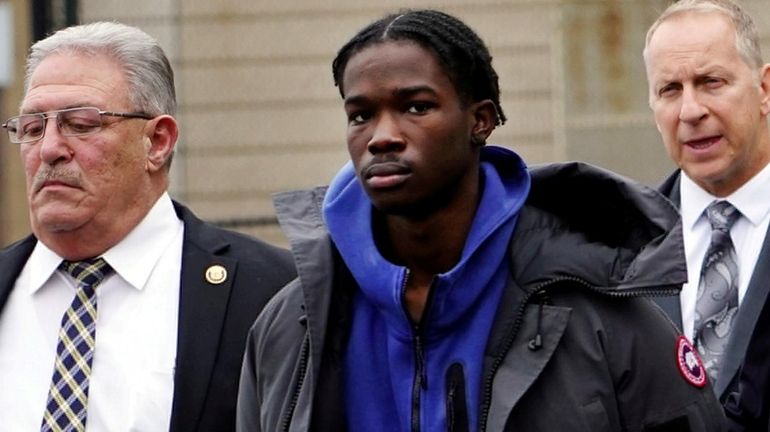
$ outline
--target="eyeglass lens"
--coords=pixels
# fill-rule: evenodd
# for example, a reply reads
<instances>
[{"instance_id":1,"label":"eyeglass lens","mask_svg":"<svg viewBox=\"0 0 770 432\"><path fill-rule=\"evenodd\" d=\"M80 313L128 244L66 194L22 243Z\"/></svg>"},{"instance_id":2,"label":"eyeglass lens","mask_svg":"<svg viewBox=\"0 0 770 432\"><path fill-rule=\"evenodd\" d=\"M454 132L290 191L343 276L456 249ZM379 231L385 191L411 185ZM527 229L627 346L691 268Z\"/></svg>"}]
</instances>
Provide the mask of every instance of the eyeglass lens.
<instances>
[{"instance_id":1,"label":"eyeglass lens","mask_svg":"<svg viewBox=\"0 0 770 432\"><path fill-rule=\"evenodd\" d=\"M98 132L102 125L102 120L98 109L94 108L76 108L78 109L64 110L46 115L45 113L21 115L8 122L7 128L12 142L28 142L37 140L43 137L45 130L47 118L55 117L57 124L62 135L67 136L76 136L85 135Z\"/></svg>"}]
</instances>

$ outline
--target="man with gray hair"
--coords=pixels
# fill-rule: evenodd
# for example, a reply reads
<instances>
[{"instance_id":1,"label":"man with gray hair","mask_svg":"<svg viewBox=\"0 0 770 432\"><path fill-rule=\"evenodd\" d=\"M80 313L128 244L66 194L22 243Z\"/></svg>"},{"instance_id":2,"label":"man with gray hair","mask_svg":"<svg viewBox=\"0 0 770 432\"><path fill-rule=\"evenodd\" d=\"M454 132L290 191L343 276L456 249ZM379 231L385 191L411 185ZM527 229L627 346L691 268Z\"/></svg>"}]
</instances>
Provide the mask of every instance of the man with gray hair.
<instances>
[{"instance_id":1,"label":"man with gray hair","mask_svg":"<svg viewBox=\"0 0 770 432\"><path fill-rule=\"evenodd\" d=\"M169 167L178 136L173 71L159 43L141 30L120 24L104 22L66 28L33 45L28 58L24 97L18 115L3 123L11 142L18 145L25 172L32 235L0 251L0 415L3 430L80 431L224 431L233 430L239 371L247 330L271 295L295 275L288 252L203 222L168 196Z\"/></svg>"},{"instance_id":2,"label":"man with gray hair","mask_svg":"<svg viewBox=\"0 0 770 432\"><path fill-rule=\"evenodd\" d=\"M649 89L649 101L666 150L679 169L663 183L660 190L681 208L689 280L678 297L660 298L659 303L695 344L704 362L717 396L726 404L747 402L739 384L747 350L754 338L766 338L770 329L756 327L770 288L770 237L767 232L770 221L770 136L767 119L770 108L770 65L763 64L756 29L750 16L737 4L729 0L681 0L667 8L648 31L644 53Z\"/></svg>"}]
</instances>

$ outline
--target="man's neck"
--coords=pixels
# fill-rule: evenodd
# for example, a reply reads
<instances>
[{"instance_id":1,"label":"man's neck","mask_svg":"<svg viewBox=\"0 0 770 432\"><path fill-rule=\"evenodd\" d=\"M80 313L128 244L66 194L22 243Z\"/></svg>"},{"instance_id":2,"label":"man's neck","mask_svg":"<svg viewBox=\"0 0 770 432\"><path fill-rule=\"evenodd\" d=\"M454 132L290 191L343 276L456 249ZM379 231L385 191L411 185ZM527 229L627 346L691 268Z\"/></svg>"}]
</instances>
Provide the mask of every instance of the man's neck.
<instances>
[{"instance_id":1,"label":"man's neck","mask_svg":"<svg viewBox=\"0 0 770 432\"><path fill-rule=\"evenodd\" d=\"M36 237L48 247L62 257L68 260L80 260L99 256L117 244L131 232L147 215L150 210L164 192L163 190L158 194L147 195L144 200L138 202L123 214L111 217L99 217L76 229L64 231L44 231L35 233Z\"/></svg>"}]
</instances>

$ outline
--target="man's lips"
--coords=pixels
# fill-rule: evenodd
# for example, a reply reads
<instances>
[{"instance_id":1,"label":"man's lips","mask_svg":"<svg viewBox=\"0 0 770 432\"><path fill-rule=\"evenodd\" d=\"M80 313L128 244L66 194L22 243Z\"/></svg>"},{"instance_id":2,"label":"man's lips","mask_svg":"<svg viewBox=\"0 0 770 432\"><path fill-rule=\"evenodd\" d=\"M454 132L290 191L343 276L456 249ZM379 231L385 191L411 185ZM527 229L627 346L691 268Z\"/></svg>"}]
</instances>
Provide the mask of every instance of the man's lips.
<instances>
[{"instance_id":1,"label":"man's lips","mask_svg":"<svg viewBox=\"0 0 770 432\"><path fill-rule=\"evenodd\" d=\"M377 176L385 176L405 174L409 172L409 168L402 164L395 162L383 162L379 163L373 163L363 170L363 177L366 179Z\"/></svg>"},{"instance_id":2,"label":"man's lips","mask_svg":"<svg viewBox=\"0 0 770 432\"><path fill-rule=\"evenodd\" d=\"M47 181L42 183L36 188L36 192L42 192L47 190L53 192L59 190L64 191L62 190L78 188L78 186L74 184L66 182L58 181Z\"/></svg>"},{"instance_id":3,"label":"man's lips","mask_svg":"<svg viewBox=\"0 0 770 432\"><path fill-rule=\"evenodd\" d=\"M712 136L708 136L691 139L684 141L683 144L696 150L700 150L708 148L713 145L717 143L721 140L722 136L720 135L714 135Z\"/></svg>"},{"instance_id":4,"label":"man's lips","mask_svg":"<svg viewBox=\"0 0 770 432\"><path fill-rule=\"evenodd\" d=\"M380 163L373 163L366 167L362 172L362 177L367 184L373 188L383 188L395 186L403 182L410 173L409 167L397 162L382 162Z\"/></svg>"},{"instance_id":5,"label":"man's lips","mask_svg":"<svg viewBox=\"0 0 770 432\"><path fill-rule=\"evenodd\" d=\"M73 187L75 186L71 184L63 181L51 180L49 181L43 182L41 186L41 190L43 188L55 186L60 186Z\"/></svg>"},{"instance_id":6,"label":"man's lips","mask_svg":"<svg viewBox=\"0 0 770 432\"><path fill-rule=\"evenodd\" d=\"M38 176L33 183L33 191L38 192L47 188L80 188L80 183L78 179L74 177L44 176Z\"/></svg>"}]
</instances>

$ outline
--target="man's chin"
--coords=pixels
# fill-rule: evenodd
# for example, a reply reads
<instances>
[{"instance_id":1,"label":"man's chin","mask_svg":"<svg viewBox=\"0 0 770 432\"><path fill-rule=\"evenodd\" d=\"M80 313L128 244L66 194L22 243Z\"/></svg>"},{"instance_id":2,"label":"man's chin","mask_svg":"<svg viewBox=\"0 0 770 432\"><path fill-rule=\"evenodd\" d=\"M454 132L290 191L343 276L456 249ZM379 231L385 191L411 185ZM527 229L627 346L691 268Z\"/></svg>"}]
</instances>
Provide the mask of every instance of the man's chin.
<instances>
[{"instance_id":1,"label":"man's chin","mask_svg":"<svg viewBox=\"0 0 770 432\"><path fill-rule=\"evenodd\" d=\"M44 231L48 233L64 233L74 231L83 226L83 216L63 209L58 210L46 208L46 209L36 211L32 216L34 232Z\"/></svg>"},{"instance_id":2,"label":"man's chin","mask_svg":"<svg viewBox=\"0 0 770 432\"><path fill-rule=\"evenodd\" d=\"M383 215L390 216L399 217L418 220L427 218L436 213L440 208L436 206L432 202L425 200L418 201L408 200L381 200L377 202L373 202L373 205L377 211Z\"/></svg>"}]
</instances>

